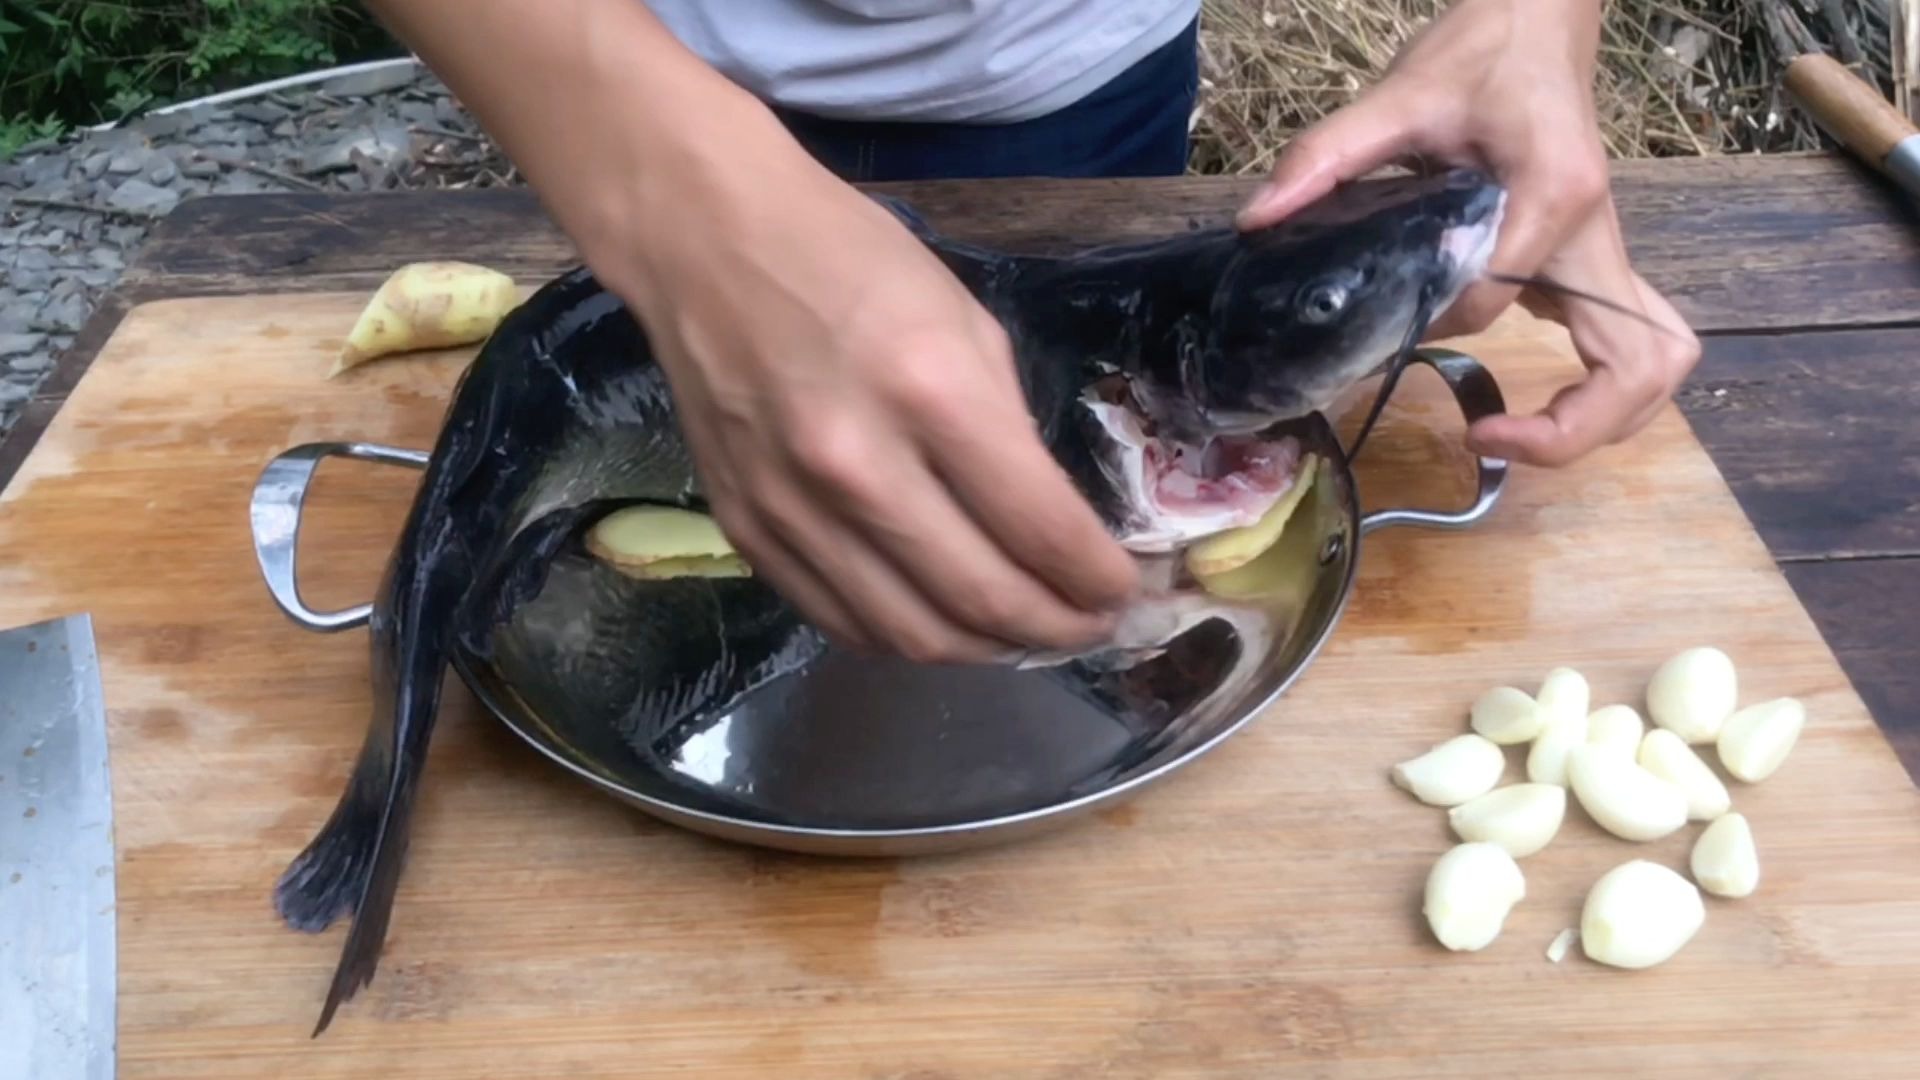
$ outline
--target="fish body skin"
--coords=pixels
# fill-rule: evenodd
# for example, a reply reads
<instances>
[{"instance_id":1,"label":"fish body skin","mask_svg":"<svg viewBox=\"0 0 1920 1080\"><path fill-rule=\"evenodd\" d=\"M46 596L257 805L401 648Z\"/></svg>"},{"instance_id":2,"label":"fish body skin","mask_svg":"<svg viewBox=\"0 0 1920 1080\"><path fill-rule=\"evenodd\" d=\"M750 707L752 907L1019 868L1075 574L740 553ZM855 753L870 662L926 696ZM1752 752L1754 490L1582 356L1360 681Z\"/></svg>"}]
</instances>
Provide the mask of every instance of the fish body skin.
<instances>
[{"instance_id":1,"label":"fish body skin","mask_svg":"<svg viewBox=\"0 0 1920 1080\"><path fill-rule=\"evenodd\" d=\"M643 755L660 752L742 697L819 657L828 642L759 578L636 581L583 554L578 536L600 513L637 502L706 509L667 380L637 318L584 267L552 279L502 321L460 380L378 591L369 625L373 711L361 750L335 811L277 882L275 904L290 927L317 932L347 914L354 917L314 1035L375 972L404 858L409 822L451 650L512 659L517 670L551 672L523 689L578 717L581 739L604 738ZM1123 534L1143 513L1110 481L1112 440L1085 404L1089 386L1118 375L1160 436L1198 441L1308 415L1386 361L1423 304L1449 302L1482 267L1505 202L1501 188L1474 172L1346 186L1278 226L1247 235L1223 227L1061 256L1009 255L943 237L902 202L881 198L1007 330L1021 384L1042 440L1113 531ZM1164 630L1194 625L1194 598L1184 597L1139 624Z\"/></svg>"}]
</instances>

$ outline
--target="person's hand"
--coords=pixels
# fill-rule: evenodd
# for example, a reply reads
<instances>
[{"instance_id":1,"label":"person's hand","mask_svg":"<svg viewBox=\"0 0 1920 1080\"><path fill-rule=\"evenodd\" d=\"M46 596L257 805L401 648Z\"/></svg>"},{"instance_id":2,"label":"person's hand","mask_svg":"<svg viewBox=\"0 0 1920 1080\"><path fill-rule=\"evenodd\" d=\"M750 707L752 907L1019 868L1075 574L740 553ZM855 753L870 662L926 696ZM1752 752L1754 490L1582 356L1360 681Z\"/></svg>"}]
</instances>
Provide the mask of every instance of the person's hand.
<instances>
[{"instance_id":1,"label":"person's hand","mask_svg":"<svg viewBox=\"0 0 1920 1080\"><path fill-rule=\"evenodd\" d=\"M765 105L686 49L644 5L551 0L533 20L520 0L369 0L385 21L421 52L514 159L597 276L641 318L666 370L699 476L720 526L754 568L816 625L845 645L928 661L978 661L1098 643L1137 581L1137 568L1043 446L1017 380L1003 329L901 223L810 158Z\"/></svg>"},{"instance_id":2,"label":"person's hand","mask_svg":"<svg viewBox=\"0 0 1920 1080\"><path fill-rule=\"evenodd\" d=\"M1526 290L1519 301L1536 314L1563 323L1588 374L1584 380L1559 389L1540 414L1485 417L1468 429L1468 447L1477 453L1551 466L1566 465L1600 446L1621 443L1648 425L1701 358L1700 344L1679 313L1631 267L1610 198L1600 211L1579 222L1560 248L1542 265L1548 276L1610 300L1652 321L1654 325L1578 298L1561 298Z\"/></svg>"},{"instance_id":3,"label":"person's hand","mask_svg":"<svg viewBox=\"0 0 1920 1080\"><path fill-rule=\"evenodd\" d=\"M626 249L646 253L629 289L673 383L679 415L718 523L754 568L828 634L856 649L891 652L924 662L984 662L1032 649L1075 648L1098 641L1135 584L1137 569L1043 446L1013 368L1010 345L1001 326L892 214L799 154L763 159L761 172L705 187L674 227L651 229L631 245L603 246L602 263L617 265Z\"/></svg>"},{"instance_id":4,"label":"person's hand","mask_svg":"<svg viewBox=\"0 0 1920 1080\"><path fill-rule=\"evenodd\" d=\"M1268 184L1250 200L1238 219L1243 229L1272 224L1346 181L1395 162L1475 166L1492 171L1509 189L1508 211L1489 268L1511 276L1544 276L1619 304L1666 327L1666 332L1577 298L1556 305L1589 374L1584 382L1562 389L1539 415L1489 417L1473 427L1468 442L1478 452L1538 465L1563 465L1640 431L1700 359L1699 344L1678 314L1631 270L1608 189L1607 161L1591 98L1599 27L1598 0L1461 0L1402 49L1376 87L1305 132L1284 151ZM1483 331L1521 292L1515 285L1485 280L1472 285L1431 327L1428 340Z\"/></svg>"}]
</instances>

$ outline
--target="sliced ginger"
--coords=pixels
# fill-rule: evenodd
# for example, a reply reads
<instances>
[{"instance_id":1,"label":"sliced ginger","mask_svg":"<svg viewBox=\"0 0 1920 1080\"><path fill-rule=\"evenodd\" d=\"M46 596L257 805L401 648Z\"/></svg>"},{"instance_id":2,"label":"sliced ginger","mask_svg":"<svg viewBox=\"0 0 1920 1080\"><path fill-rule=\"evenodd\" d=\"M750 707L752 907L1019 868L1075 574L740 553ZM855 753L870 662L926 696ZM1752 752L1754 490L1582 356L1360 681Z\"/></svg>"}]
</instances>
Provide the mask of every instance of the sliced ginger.
<instances>
[{"instance_id":1,"label":"sliced ginger","mask_svg":"<svg viewBox=\"0 0 1920 1080\"><path fill-rule=\"evenodd\" d=\"M663 506L636 506L620 509L599 520L585 536L587 551L623 573L636 578L653 580L686 576L711 577L745 577L752 573L711 517L693 511Z\"/></svg>"},{"instance_id":2,"label":"sliced ginger","mask_svg":"<svg viewBox=\"0 0 1920 1080\"><path fill-rule=\"evenodd\" d=\"M1205 586L1207 579L1220 577L1249 564L1276 544L1290 519L1313 484L1319 462L1317 455L1309 452L1302 456L1292 487L1283 495L1253 524L1215 534L1191 546L1185 555L1188 570Z\"/></svg>"}]
</instances>

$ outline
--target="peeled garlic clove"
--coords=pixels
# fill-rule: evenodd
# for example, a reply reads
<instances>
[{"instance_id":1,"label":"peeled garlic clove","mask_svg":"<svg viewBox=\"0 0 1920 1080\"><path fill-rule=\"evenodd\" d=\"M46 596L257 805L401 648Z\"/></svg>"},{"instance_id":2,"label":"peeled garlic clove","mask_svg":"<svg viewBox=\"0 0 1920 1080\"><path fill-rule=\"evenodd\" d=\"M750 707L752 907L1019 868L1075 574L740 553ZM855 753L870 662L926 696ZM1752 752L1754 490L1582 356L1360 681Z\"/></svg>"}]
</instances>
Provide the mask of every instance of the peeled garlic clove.
<instances>
[{"instance_id":1,"label":"peeled garlic clove","mask_svg":"<svg viewBox=\"0 0 1920 1080\"><path fill-rule=\"evenodd\" d=\"M1590 690L1587 680L1575 669L1560 667L1550 671L1544 679L1537 697L1538 706L1543 718L1543 727L1561 716L1588 716L1590 701Z\"/></svg>"},{"instance_id":2,"label":"peeled garlic clove","mask_svg":"<svg viewBox=\"0 0 1920 1080\"><path fill-rule=\"evenodd\" d=\"M1718 648L1700 647L1682 651L1663 664L1650 680L1646 693L1649 714L1654 724L1672 731L1690 744L1712 743L1737 705L1737 677L1731 659Z\"/></svg>"},{"instance_id":3,"label":"peeled garlic clove","mask_svg":"<svg viewBox=\"0 0 1920 1080\"><path fill-rule=\"evenodd\" d=\"M1688 820L1711 821L1728 812L1731 805L1730 795L1725 785L1706 763L1678 735L1664 728L1656 728L1644 736L1637 754L1637 762L1650 773L1677 786L1686 798Z\"/></svg>"},{"instance_id":4,"label":"peeled garlic clove","mask_svg":"<svg viewBox=\"0 0 1920 1080\"><path fill-rule=\"evenodd\" d=\"M1578 938L1588 959L1617 968L1644 969L1667 961L1695 935L1704 923L1705 907L1698 888L1672 869L1644 860L1633 860L1615 867L1597 881L1585 900Z\"/></svg>"},{"instance_id":5,"label":"peeled garlic clove","mask_svg":"<svg viewBox=\"0 0 1920 1080\"><path fill-rule=\"evenodd\" d=\"M1475 732L1499 745L1511 745L1530 741L1540 732L1543 722L1543 716L1532 697L1515 687L1501 686L1487 691L1476 700L1470 713L1470 725Z\"/></svg>"},{"instance_id":6,"label":"peeled garlic clove","mask_svg":"<svg viewBox=\"0 0 1920 1080\"><path fill-rule=\"evenodd\" d=\"M1649 841L1659 839L1686 825L1689 804L1682 789L1652 773L1631 759L1581 745L1569 754L1566 767L1570 787L1583 808L1605 830L1628 841Z\"/></svg>"},{"instance_id":7,"label":"peeled garlic clove","mask_svg":"<svg viewBox=\"0 0 1920 1080\"><path fill-rule=\"evenodd\" d=\"M1578 931L1573 928L1568 928L1561 931L1549 944L1546 950L1546 956L1549 962L1557 964L1561 962L1578 937Z\"/></svg>"},{"instance_id":8,"label":"peeled garlic clove","mask_svg":"<svg viewBox=\"0 0 1920 1080\"><path fill-rule=\"evenodd\" d=\"M1470 842L1456 845L1438 859L1430 871L1426 884L1423 912L1436 938L1451 951L1478 951L1498 937L1509 911L1526 895L1524 876L1514 858L1496 843Z\"/></svg>"},{"instance_id":9,"label":"peeled garlic clove","mask_svg":"<svg viewBox=\"0 0 1920 1080\"><path fill-rule=\"evenodd\" d=\"M1772 775L1783 762L1796 743L1805 723L1804 705L1795 698L1783 697L1750 706L1735 713L1728 719L1718 735L1717 750L1722 764L1735 778L1750 783L1756 783Z\"/></svg>"},{"instance_id":10,"label":"peeled garlic clove","mask_svg":"<svg viewBox=\"0 0 1920 1080\"><path fill-rule=\"evenodd\" d=\"M1449 809L1449 824L1462 841L1495 843L1516 858L1523 858L1544 848L1557 832L1564 818L1566 789L1553 784L1523 783L1502 787Z\"/></svg>"},{"instance_id":11,"label":"peeled garlic clove","mask_svg":"<svg viewBox=\"0 0 1920 1080\"><path fill-rule=\"evenodd\" d=\"M1692 850L1690 863L1694 880L1707 892L1723 897L1740 898L1751 895L1757 887L1760 872L1757 853L1750 825L1742 814L1730 812L1716 819L1701 833Z\"/></svg>"},{"instance_id":12,"label":"peeled garlic clove","mask_svg":"<svg viewBox=\"0 0 1920 1080\"><path fill-rule=\"evenodd\" d=\"M1617 704L1604 707L1588 715L1586 742L1588 746L1622 753L1630 757L1635 754L1645 733L1645 726L1639 714L1630 706Z\"/></svg>"},{"instance_id":13,"label":"peeled garlic clove","mask_svg":"<svg viewBox=\"0 0 1920 1080\"><path fill-rule=\"evenodd\" d=\"M1505 766L1505 759L1498 745L1478 734L1464 734L1439 743L1422 755L1395 765L1391 771L1392 782L1430 805L1452 807L1484 794L1497 784Z\"/></svg>"},{"instance_id":14,"label":"peeled garlic clove","mask_svg":"<svg viewBox=\"0 0 1920 1080\"><path fill-rule=\"evenodd\" d=\"M1530 748L1527 760L1527 775L1531 782L1563 785L1567 784L1566 759L1571 750L1586 743L1588 727L1586 715L1561 714L1548 722Z\"/></svg>"}]
</instances>

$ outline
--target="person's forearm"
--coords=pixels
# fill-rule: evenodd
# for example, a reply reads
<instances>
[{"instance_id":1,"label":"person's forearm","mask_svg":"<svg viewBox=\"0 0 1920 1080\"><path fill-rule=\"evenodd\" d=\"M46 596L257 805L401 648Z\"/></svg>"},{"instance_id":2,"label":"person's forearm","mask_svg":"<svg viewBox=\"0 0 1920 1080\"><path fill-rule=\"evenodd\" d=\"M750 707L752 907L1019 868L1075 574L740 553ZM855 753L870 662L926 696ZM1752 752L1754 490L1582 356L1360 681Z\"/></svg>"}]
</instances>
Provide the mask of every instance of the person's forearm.
<instances>
[{"instance_id":1,"label":"person's forearm","mask_svg":"<svg viewBox=\"0 0 1920 1080\"><path fill-rule=\"evenodd\" d=\"M800 152L768 109L691 53L640 3L597 0L369 0L368 6L440 76L527 177L555 219L602 273L622 279L616 286L641 290L647 271L632 248L651 223L684 220L694 201L741 197L756 161Z\"/></svg>"}]
</instances>

